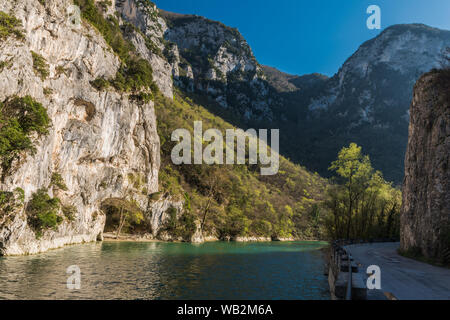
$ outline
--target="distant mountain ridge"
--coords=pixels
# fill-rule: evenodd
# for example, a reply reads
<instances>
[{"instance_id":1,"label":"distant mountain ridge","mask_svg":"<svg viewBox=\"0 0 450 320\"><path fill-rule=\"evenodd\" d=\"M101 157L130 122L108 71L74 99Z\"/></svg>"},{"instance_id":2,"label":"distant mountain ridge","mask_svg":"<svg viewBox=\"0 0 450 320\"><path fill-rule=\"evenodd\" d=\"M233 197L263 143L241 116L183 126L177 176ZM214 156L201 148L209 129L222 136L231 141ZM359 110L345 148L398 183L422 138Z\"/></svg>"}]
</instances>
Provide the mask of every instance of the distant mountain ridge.
<instances>
[{"instance_id":1,"label":"distant mountain ridge","mask_svg":"<svg viewBox=\"0 0 450 320\"><path fill-rule=\"evenodd\" d=\"M381 170L389 180L400 183L403 178L403 161L406 147L410 105L413 85L421 74L438 67L443 50L450 45L450 31L442 30L421 24L394 25L387 28L376 37L363 43L333 77L316 74L299 76L286 74L272 67L260 65L255 58L248 44L238 31L202 17L161 12L169 27L165 34L165 39L177 44L180 49L180 56L193 67L193 76L183 86L210 98L212 109L221 112L221 108L233 115L228 120L243 127L262 126L281 129L281 153L325 176L329 174L327 168L342 146L355 142L363 146L364 152L370 155L376 168Z\"/></svg>"},{"instance_id":2,"label":"distant mountain ridge","mask_svg":"<svg viewBox=\"0 0 450 320\"><path fill-rule=\"evenodd\" d=\"M317 73L299 76L285 73L273 67L263 65L262 67L268 81L277 91L282 92L290 92L300 90L304 90L310 88L315 85L328 79L328 76Z\"/></svg>"},{"instance_id":3,"label":"distant mountain ridge","mask_svg":"<svg viewBox=\"0 0 450 320\"><path fill-rule=\"evenodd\" d=\"M312 127L312 131L306 131L315 142L313 146L305 147L311 151L322 148L325 152L319 153L320 159L311 159L312 162L324 161L319 171L323 172L324 168L341 146L351 141L358 142L371 157L376 167L381 170L390 179L400 183L403 177L403 164L408 132L409 110L414 84L422 74L440 66L442 52L450 45L450 31L441 30L419 24L395 25L386 29L378 36L364 43L344 64L337 74L330 78L317 94L311 98L306 111L306 118L302 119L302 127Z\"/></svg>"}]
</instances>

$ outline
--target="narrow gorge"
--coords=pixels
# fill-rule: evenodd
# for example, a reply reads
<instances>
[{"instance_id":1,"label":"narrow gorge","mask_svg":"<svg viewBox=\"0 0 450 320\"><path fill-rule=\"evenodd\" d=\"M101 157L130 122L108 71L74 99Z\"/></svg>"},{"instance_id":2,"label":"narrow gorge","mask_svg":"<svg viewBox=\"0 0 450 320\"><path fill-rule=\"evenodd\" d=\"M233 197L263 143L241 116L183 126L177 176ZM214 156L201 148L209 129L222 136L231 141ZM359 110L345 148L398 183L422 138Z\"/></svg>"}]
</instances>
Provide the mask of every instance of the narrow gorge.
<instances>
[{"instance_id":1,"label":"narrow gorge","mask_svg":"<svg viewBox=\"0 0 450 320\"><path fill-rule=\"evenodd\" d=\"M169 148L170 122L181 117L176 108L192 108L185 113L199 109L176 86L188 92L204 88L205 93L216 92L216 102L225 107L226 88L220 93L206 82L222 75L229 75L230 86L239 83L233 72L242 72L242 85L264 91L264 83L258 80L262 75L261 69L241 35L235 30L205 19L186 28L177 28L177 16L159 11L151 1L130 0L104 1L82 0L27 0L5 1L0 2L2 44L0 48L1 153L2 159L0 197L0 255L34 254L70 244L102 240L108 212L126 212L136 214L146 234L152 238L201 242L205 239L234 238L264 239L293 237L291 231L282 231L275 225L286 220L288 230L292 229L290 219L297 194L303 194L304 203L297 205L304 210L320 199L325 181L282 158L285 176L282 181L256 178L256 174L245 168L244 185L256 189L260 196L282 186L286 178L303 182L287 196L288 202L277 200L283 213L278 214L267 199L254 205L267 211L267 218L254 218L255 207L247 200L247 218L232 205L235 199L227 199L207 183L208 169L202 168L200 182L191 181L186 172L167 163L167 154L161 144ZM199 66L201 60L188 62L181 53L201 44L197 41L202 41L202 60L216 49L212 70ZM241 99L251 101L246 112L250 115L266 109L264 94L260 102L241 94ZM204 109L202 119L212 123L220 123L222 129L233 127ZM242 168L232 171L222 170L229 179L240 179ZM228 227L230 219L245 223L232 230ZM208 211L217 210L213 221L205 221ZM185 32L199 34L198 38L189 39ZM248 232L242 232L251 222L255 220ZM315 238L313 228L306 237ZM157 120L155 108L162 112ZM236 197L245 193L235 190ZM305 226L305 218L297 222Z\"/></svg>"},{"instance_id":2,"label":"narrow gorge","mask_svg":"<svg viewBox=\"0 0 450 320\"><path fill-rule=\"evenodd\" d=\"M70 244L99 241L106 236L119 238L120 232L147 240L202 242L211 240L261 241L284 240L321 240L340 235L375 237L386 231L391 237L398 236L401 194L398 187L403 177L403 163L413 85L421 74L439 66L442 51L450 45L450 32L418 24L396 25L387 28L374 38L362 44L331 78L318 73L300 76L290 75L259 63L247 41L238 30L203 17L164 11L148 0L0 0L0 255L22 255L38 253ZM280 129L280 159L278 175L260 176L261 164L246 163L232 166L197 164L175 165L170 157L175 144L171 134L178 128L193 132L194 121L203 121L203 130L216 129L222 132L237 128ZM437 240L434 234L420 240L412 240L425 223L435 227L445 220L431 213L427 219L417 218L415 211L425 209L416 204L413 181L424 177L418 166L441 166L442 159L426 158L425 140L437 144L441 154L446 134L417 134L417 116L411 112L410 143L408 151L403 217L414 216L402 229L405 249L424 243L433 247ZM358 201L347 210L341 180L328 179L339 174L339 167L332 160L356 152L367 179L359 186L372 201L370 205ZM435 178L437 191L423 190L424 195L448 189L444 182ZM416 90L412 111L420 110ZM414 155L421 144L423 160ZM441 204L432 204L426 210L433 211ZM427 187L432 179L427 176Z\"/></svg>"}]
</instances>

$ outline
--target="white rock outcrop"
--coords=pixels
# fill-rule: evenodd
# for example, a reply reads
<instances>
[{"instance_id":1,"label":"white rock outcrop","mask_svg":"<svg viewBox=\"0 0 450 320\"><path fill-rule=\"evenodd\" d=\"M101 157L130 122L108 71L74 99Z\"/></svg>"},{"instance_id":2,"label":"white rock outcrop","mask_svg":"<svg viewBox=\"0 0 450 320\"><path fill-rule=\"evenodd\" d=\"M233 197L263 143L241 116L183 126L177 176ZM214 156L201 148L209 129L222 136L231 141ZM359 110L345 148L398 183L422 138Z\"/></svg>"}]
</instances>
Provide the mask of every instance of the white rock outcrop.
<instances>
[{"instance_id":1,"label":"white rock outcrop","mask_svg":"<svg viewBox=\"0 0 450 320\"><path fill-rule=\"evenodd\" d=\"M13 214L0 213L0 255L33 254L68 244L94 241L102 235L105 222L105 217L101 210L101 204L105 199L118 197L135 199L142 208L148 208L148 195L158 191L158 176L160 160L159 139L156 129L156 121L153 103L139 104L132 101L127 94L119 93L111 89L98 92L89 83L99 77L112 78L121 64L100 34L86 22L72 24L67 11L73 5L71 0L45 0L45 6L34 0L0 0L0 11L13 15L22 21L25 37L22 41L11 37L0 43L0 61L11 61L0 73L0 102L12 96L31 96L45 107L52 122L48 135L34 138L36 152L21 155L20 161L14 161L12 171L5 174L0 186L0 191L9 192L18 188L25 190L23 205L17 205ZM55 230L46 230L39 239L27 222L26 206L33 193L42 188L47 188L50 196L59 198L63 205L76 207L76 213L72 222L66 219ZM48 62L50 74L44 81L34 72L31 51L38 53ZM61 174L68 191L56 190L49 184L53 173ZM135 190L128 177L137 173L144 177L146 194L140 190Z\"/></svg>"}]
</instances>

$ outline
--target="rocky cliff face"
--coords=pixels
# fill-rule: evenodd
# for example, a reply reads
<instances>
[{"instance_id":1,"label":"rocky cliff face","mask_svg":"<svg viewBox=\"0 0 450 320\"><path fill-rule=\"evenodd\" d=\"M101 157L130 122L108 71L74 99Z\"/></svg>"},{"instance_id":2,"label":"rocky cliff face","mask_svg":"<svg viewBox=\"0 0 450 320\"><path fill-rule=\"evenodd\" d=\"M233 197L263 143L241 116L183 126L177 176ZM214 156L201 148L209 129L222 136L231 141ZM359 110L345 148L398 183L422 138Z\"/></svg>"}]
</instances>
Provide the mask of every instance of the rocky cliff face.
<instances>
[{"instance_id":1,"label":"rocky cliff face","mask_svg":"<svg viewBox=\"0 0 450 320\"><path fill-rule=\"evenodd\" d=\"M128 31L127 36L135 47L138 54L150 62L153 70L154 79L163 94L167 97L173 98L173 76L177 76L179 72L178 69L179 57L178 48L170 45L164 41L164 33L167 29L165 20L160 17L159 10L154 4L149 1L143 0L117 0L112 2L109 11L119 13L122 19L135 27ZM172 58L167 60L166 56Z\"/></svg>"},{"instance_id":2,"label":"rocky cliff face","mask_svg":"<svg viewBox=\"0 0 450 320\"><path fill-rule=\"evenodd\" d=\"M409 109L414 84L423 73L440 66L443 52L450 46L450 31L433 28L419 24L395 25L385 29L380 35L366 42L347 60L336 74L330 78L317 74L302 76L281 75L266 67L265 71L270 86L276 89L273 106L279 110L279 126L284 128L282 135L306 137L304 139L292 141L288 136L284 142L285 147L282 153L325 176L329 175L328 166L343 146L355 142L362 146L365 153L369 154L376 169L381 170L388 180L400 185L403 178L404 166L403 166L409 119Z\"/></svg>"},{"instance_id":3,"label":"rocky cliff face","mask_svg":"<svg viewBox=\"0 0 450 320\"><path fill-rule=\"evenodd\" d=\"M261 68L247 43L237 30L199 16L185 15L167 12L159 9L150 1L138 0L118 0L112 5L111 10L117 10L127 22L133 25L135 29L128 33L128 37L132 42L141 56L152 62L156 82L167 97L173 97L173 84L189 92L195 92L209 97L211 101L223 108L229 108L234 111L240 111L246 121L262 119L270 120L272 116L271 103L268 86ZM143 36L147 37L147 42Z\"/></svg>"},{"instance_id":4,"label":"rocky cliff face","mask_svg":"<svg viewBox=\"0 0 450 320\"><path fill-rule=\"evenodd\" d=\"M233 114L228 120L240 126L259 126L283 128L280 139L282 153L314 170L327 176L328 166L342 146L354 141L364 147L364 151L370 155L376 168L381 170L388 179L400 183L403 177L404 146L407 142L408 115L413 85L421 74L439 66L443 50L450 45L450 31L441 30L418 24L396 25L388 28L375 38L364 43L344 64L337 74L330 78L319 74L296 76L285 74L273 68L262 66L257 62L248 44L237 30L199 16L177 14L158 10L155 6L154 19L158 23L144 23L131 19L145 33L158 28L160 46L171 64L172 74L177 85L185 90L208 96L217 105ZM293 135L306 137L300 141L291 139ZM381 147L388 151L380 154Z\"/></svg>"},{"instance_id":5,"label":"rocky cliff face","mask_svg":"<svg viewBox=\"0 0 450 320\"><path fill-rule=\"evenodd\" d=\"M403 175L404 146L407 142L407 132L411 99L413 86L421 74L439 66L443 50L450 45L450 31L441 30L418 24L396 25L388 28L375 38L364 43L344 64L341 69L310 97L306 110L301 110L303 121L299 129L317 143L304 147L317 150L316 155L322 159L303 159L307 162L323 163L321 168L317 167L320 173L325 173L328 165L341 147L352 141L362 145L373 161L376 168L381 170L389 180L401 182ZM316 130L303 130L301 127L316 128ZM326 150L322 151L323 145L326 145Z\"/></svg>"},{"instance_id":6,"label":"rocky cliff face","mask_svg":"<svg viewBox=\"0 0 450 320\"><path fill-rule=\"evenodd\" d=\"M246 127L259 126L281 128L281 153L324 175L328 174L327 168L339 150L350 142L356 142L364 147L364 151L370 155L375 167L383 172L388 179L400 184L403 177L403 163L407 134L410 105L413 85L421 74L439 66L443 50L450 45L450 31L441 30L418 24L390 26L378 36L364 43L343 65L336 75L330 78L319 74L299 76L288 75L266 66L261 66L255 58L248 44L238 31L222 24L199 16L178 14L159 10L152 4L144 10L142 1L121 0L122 14L142 32L150 37L168 62L175 84L186 91L208 96L213 110L225 115L228 120L239 126ZM303 136L302 140L292 140L291 136ZM147 10L150 14L138 14ZM165 83L170 82L167 74ZM387 150L380 154L379 149Z\"/></svg>"},{"instance_id":7,"label":"rocky cliff face","mask_svg":"<svg viewBox=\"0 0 450 320\"><path fill-rule=\"evenodd\" d=\"M226 26L221 23L197 16L189 15L183 15L167 12L161 10L160 14L167 23L163 26L165 40L176 46L179 53L179 72L175 78L178 85L188 90L207 95L212 100L223 108L229 108L234 111L241 113L245 121L266 119L270 121L273 116L271 104L273 103L269 93L269 88L261 67L256 60L249 46L238 30Z\"/></svg>"},{"instance_id":8,"label":"rocky cliff face","mask_svg":"<svg viewBox=\"0 0 450 320\"><path fill-rule=\"evenodd\" d=\"M113 78L121 63L97 31L84 21L80 24L68 18L72 0L47 0L43 6L38 0L5 1L0 0L0 11L13 15L23 23L23 39L9 36L0 43L0 60L3 64L0 73L0 102L6 101L12 97L30 96L46 108L51 124L46 135L32 135L35 152L23 152L12 164L10 170L2 172L0 210L0 255L27 254L40 252L67 244L94 241L102 235L105 222L105 217L101 209L102 202L109 198L122 198L133 199L150 217L154 203L150 203L148 195L158 191L159 146L153 102L139 103L130 98L129 94L110 89L97 91L89 82L99 77ZM45 190L50 198L58 198L62 208L70 208L73 213L69 220L59 209L58 216L59 225L55 228L45 230L39 235L30 225L27 210L31 198L39 190ZM48 73L45 77L37 72L32 52L48 64ZM161 91L169 95L171 88L164 77L159 75ZM138 191L129 178L138 175L144 180ZM60 177L67 188L58 188L51 182L54 176ZM163 62L149 58L157 71ZM155 209L155 216L162 215L164 210Z\"/></svg>"},{"instance_id":9,"label":"rocky cliff face","mask_svg":"<svg viewBox=\"0 0 450 320\"><path fill-rule=\"evenodd\" d=\"M450 140L450 72L446 71L434 71L423 75L415 85L413 99L410 112L409 139L405 162L405 177L403 189L403 202L401 216L401 248L406 251L411 250L418 251L428 258L437 259L447 259L450 263L450 172L449 168Z\"/></svg>"}]
</instances>

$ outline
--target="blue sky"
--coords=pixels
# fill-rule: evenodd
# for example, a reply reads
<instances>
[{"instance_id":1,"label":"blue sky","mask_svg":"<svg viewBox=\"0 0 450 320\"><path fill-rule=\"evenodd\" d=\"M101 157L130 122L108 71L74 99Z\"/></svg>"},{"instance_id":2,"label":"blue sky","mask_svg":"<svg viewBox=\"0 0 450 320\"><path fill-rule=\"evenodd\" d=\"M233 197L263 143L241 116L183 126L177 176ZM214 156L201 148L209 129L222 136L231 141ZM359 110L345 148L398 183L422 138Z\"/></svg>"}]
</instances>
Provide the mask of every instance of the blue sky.
<instances>
[{"instance_id":1,"label":"blue sky","mask_svg":"<svg viewBox=\"0 0 450 320\"><path fill-rule=\"evenodd\" d=\"M444 0L317 0L172 0L153 0L159 8L172 12L201 15L238 29L248 41L257 59L260 63L272 66L289 73L298 75L316 72L333 75L347 58L365 41L374 37L381 31L390 25L402 23L422 23L438 28L450 30L450 0ZM367 7L373 4L381 7L381 30L369 30L366 26L366 21L369 16L366 12Z\"/></svg>"}]
</instances>

